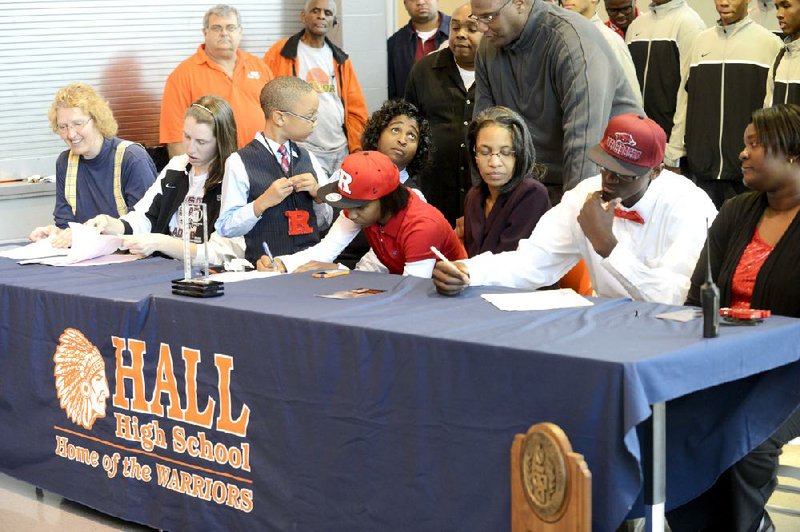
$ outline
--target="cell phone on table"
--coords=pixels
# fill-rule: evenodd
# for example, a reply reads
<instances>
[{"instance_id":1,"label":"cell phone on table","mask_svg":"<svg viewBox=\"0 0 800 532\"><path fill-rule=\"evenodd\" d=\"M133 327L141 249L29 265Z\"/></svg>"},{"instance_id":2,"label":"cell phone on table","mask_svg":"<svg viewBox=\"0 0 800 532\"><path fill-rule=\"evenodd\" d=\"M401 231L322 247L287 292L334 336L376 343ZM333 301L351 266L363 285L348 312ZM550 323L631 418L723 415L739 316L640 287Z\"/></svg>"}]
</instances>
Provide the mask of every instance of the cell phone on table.
<instances>
[{"instance_id":1,"label":"cell phone on table","mask_svg":"<svg viewBox=\"0 0 800 532\"><path fill-rule=\"evenodd\" d=\"M319 271L312 274L312 278L330 278L349 274L351 270L340 270L329 270Z\"/></svg>"}]
</instances>

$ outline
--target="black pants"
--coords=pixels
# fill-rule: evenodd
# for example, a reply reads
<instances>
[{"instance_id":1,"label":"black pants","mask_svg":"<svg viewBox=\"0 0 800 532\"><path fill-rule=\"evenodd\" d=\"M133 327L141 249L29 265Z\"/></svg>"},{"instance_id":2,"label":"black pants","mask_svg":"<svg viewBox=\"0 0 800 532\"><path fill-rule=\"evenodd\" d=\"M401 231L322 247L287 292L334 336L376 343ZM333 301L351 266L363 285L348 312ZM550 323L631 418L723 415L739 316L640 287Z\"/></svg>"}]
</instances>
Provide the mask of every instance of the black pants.
<instances>
[{"instance_id":1,"label":"black pants","mask_svg":"<svg viewBox=\"0 0 800 532\"><path fill-rule=\"evenodd\" d=\"M697 531L712 532L751 532L757 529L764 513L764 507L777 485L778 459L782 451L782 447L789 441L800 436L800 407L785 421L773 435L721 475L710 489L692 501L668 513L667 518L673 532L692 532Z\"/></svg>"}]
</instances>

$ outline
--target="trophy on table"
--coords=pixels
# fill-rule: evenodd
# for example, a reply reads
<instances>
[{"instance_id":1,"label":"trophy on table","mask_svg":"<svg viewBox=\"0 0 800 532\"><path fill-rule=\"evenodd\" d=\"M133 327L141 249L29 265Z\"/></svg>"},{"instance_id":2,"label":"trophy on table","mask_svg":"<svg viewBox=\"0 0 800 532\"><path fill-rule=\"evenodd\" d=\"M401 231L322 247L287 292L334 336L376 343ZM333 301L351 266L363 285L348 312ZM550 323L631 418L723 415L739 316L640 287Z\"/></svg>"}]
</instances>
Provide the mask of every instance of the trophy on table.
<instances>
[{"instance_id":1,"label":"trophy on table","mask_svg":"<svg viewBox=\"0 0 800 532\"><path fill-rule=\"evenodd\" d=\"M224 286L222 282L208 279L209 274L208 257L208 238L207 207L205 203L193 203L184 201L179 207L178 214L179 229L183 244L183 262L184 278L172 280L172 293L179 295L204 298L220 296L224 294ZM202 255L202 259L197 264L192 257L192 244L196 247L196 255Z\"/></svg>"}]
</instances>

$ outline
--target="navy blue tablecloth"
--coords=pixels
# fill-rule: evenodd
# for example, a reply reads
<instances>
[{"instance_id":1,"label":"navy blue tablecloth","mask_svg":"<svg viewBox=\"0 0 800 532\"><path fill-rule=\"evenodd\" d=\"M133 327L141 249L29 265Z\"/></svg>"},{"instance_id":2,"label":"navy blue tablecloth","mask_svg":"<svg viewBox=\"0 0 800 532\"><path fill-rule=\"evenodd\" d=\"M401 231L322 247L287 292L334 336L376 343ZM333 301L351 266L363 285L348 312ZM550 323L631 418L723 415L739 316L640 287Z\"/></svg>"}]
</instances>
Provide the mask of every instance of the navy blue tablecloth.
<instances>
[{"instance_id":1,"label":"navy blue tablecloth","mask_svg":"<svg viewBox=\"0 0 800 532\"><path fill-rule=\"evenodd\" d=\"M641 504L641 433L652 403L668 401L668 508L686 501L712 483L716 475L769 435L800 401L800 320L774 316L758 327L723 327L719 339L702 340L700 320L681 324L654 318L672 307L620 300L596 299L594 307L543 312L501 312L480 298L481 293L506 290L471 288L455 299L438 296L429 280L357 272L332 279L312 279L308 273L226 284L224 297L200 301L170 294L170 281L181 276L180 263L159 258L91 269L20 266L0 258L0 470L120 517L164 529L377 530L504 530L509 528L509 452L513 436L539 421L553 421L564 428L576 451L584 454L593 476L593 530L612 530ZM107 412L88 429L68 419L56 395L54 351L67 328L79 330L102 354L108 386ZM173 485L166 476L149 480L109 473L53 451L63 440L106 456L134 457L157 472L177 470ZM250 447L247 469L195 456L176 448L175 429L232 448ZM164 446L150 449L120 435L120 421L134 418L142 425L156 421L166 435ZM206 426L180 418L192 395L199 411L213 402L215 421ZM358 287L384 289L382 294L351 300L323 299L315 296ZM119 344L142 351L143 394L125 369L134 357ZM250 412L244 435L223 428L217 419L226 407L233 419ZM138 395L162 405L163 413L135 403ZM191 365L197 378L186 377Z\"/></svg>"}]
</instances>

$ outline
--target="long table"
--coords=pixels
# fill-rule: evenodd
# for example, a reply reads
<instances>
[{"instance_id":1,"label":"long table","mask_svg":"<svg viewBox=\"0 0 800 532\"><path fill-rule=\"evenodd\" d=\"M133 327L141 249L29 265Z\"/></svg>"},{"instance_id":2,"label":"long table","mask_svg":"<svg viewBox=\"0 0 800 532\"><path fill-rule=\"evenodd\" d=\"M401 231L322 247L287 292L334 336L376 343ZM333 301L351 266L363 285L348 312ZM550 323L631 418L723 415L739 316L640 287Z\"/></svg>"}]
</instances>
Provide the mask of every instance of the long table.
<instances>
[{"instance_id":1,"label":"long table","mask_svg":"<svg viewBox=\"0 0 800 532\"><path fill-rule=\"evenodd\" d=\"M504 290L471 288L455 299L438 296L429 280L358 272L330 279L316 279L305 273L227 284L223 298L197 300L170 294L170 281L181 276L180 263L158 258L111 266L62 268L22 266L0 258L0 471L115 516L168 530L365 530L465 531L509 530L510 519L509 452L513 436L538 421L553 421L565 429L576 451L584 454L593 478L593 531L613 531L626 516L642 512L642 444L647 439L651 405L667 402L667 509L690 499L712 483L716 475L768 436L800 401L800 320L774 316L757 327L722 327L719 339L702 340L700 320L678 324L653 317L674 307L617 299L596 299L592 307L541 312L501 312L482 299L479 294ZM358 287L383 289L384 294L338 301L315 296Z\"/></svg>"}]
</instances>

